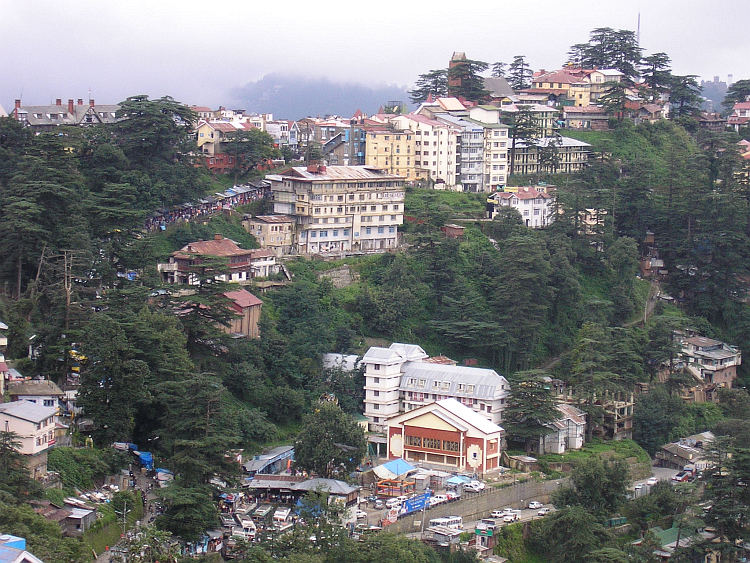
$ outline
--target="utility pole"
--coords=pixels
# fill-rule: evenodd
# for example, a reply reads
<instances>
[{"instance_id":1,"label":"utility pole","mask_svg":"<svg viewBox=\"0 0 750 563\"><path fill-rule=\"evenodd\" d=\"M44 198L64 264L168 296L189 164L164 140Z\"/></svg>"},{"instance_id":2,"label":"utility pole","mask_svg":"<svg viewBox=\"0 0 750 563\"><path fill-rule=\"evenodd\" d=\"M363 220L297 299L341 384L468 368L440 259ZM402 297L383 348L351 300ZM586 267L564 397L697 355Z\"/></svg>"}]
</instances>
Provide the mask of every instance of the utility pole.
<instances>
[{"instance_id":1,"label":"utility pole","mask_svg":"<svg viewBox=\"0 0 750 563\"><path fill-rule=\"evenodd\" d=\"M122 510L119 511L115 510L115 512L117 515L122 517L122 532L123 536L125 535L127 522L126 520L127 516L130 512L127 507L127 499L125 499Z\"/></svg>"}]
</instances>

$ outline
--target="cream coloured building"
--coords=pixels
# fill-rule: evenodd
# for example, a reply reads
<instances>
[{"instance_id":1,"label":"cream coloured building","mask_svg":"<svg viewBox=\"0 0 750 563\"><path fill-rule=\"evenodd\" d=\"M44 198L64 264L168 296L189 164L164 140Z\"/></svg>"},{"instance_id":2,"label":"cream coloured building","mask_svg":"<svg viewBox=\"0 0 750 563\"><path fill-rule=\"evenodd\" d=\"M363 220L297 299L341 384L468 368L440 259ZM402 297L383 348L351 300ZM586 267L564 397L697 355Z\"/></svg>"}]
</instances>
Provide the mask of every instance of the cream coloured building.
<instances>
[{"instance_id":1,"label":"cream coloured building","mask_svg":"<svg viewBox=\"0 0 750 563\"><path fill-rule=\"evenodd\" d=\"M455 189L457 183L457 152L460 129L452 124L415 113L394 117L392 122L397 129L413 132L415 144L414 152L417 170L428 177L433 181L436 188Z\"/></svg>"},{"instance_id":2,"label":"cream coloured building","mask_svg":"<svg viewBox=\"0 0 750 563\"><path fill-rule=\"evenodd\" d=\"M293 252L303 254L335 254L384 252L398 246L398 226L403 224L404 202L404 177L372 166L335 166L312 165L305 167L295 167L282 175L270 175L265 178L270 181L275 213L291 216L295 220Z\"/></svg>"},{"instance_id":3,"label":"cream coloured building","mask_svg":"<svg viewBox=\"0 0 750 563\"><path fill-rule=\"evenodd\" d=\"M286 215L261 215L254 217L248 217L242 221L243 226L248 232L254 236L262 248L266 248L272 250L277 257L291 253L294 239L294 218Z\"/></svg>"},{"instance_id":4,"label":"cream coloured building","mask_svg":"<svg viewBox=\"0 0 750 563\"><path fill-rule=\"evenodd\" d=\"M380 129L368 129L366 133L365 154L366 165L386 171L404 177L407 181L411 181L424 178L425 174L417 171L415 155L415 135L410 131L397 130L384 127Z\"/></svg>"}]
</instances>

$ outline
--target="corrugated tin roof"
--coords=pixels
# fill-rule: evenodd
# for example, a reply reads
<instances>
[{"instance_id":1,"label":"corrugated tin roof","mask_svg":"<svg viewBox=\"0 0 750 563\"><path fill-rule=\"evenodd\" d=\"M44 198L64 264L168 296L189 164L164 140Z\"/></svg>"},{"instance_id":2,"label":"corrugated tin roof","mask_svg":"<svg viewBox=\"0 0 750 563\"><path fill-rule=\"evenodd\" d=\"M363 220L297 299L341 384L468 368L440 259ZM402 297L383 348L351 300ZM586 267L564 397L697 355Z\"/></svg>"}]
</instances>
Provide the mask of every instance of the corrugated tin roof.
<instances>
[{"instance_id":1,"label":"corrugated tin roof","mask_svg":"<svg viewBox=\"0 0 750 563\"><path fill-rule=\"evenodd\" d=\"M494 398L510 388L506 379L491 369L421 362L409 362L404 366L400 384L400 388L424 392L432 392L433 388L432 382L449 383L449 389L444 389L440 386L440 394L446 394L476 398ZM418 387L420 378L427 382L424 387ZM473 393L467 391L467 385L474 385ZM417 379L414 385L409 385L409 379ZM458 390L458 384L463 384L463 390Z\"/></svg>"},{"instance_id":2,"label":"corrugated tin roof","mask_svg":"<svg viewBox=\"0 0 750 563\"><path fill-rule=\"evenodd\" d=\"M498 433L504 431L501 427L493 423L478 413L460 403L454 399L450 398L436 402L438 405L449 413L455 416L459 419L473 426L486 434Z\"/></svg>"},{"instance_id":3,"label":"corrugated tin roof","mask_svg":"<svg viewBox=\"0 0 750 563\"><path fill-rule=\"evenodd\" d=\"M368 166L326 166L324 170L319 172L309 172L306 167L293 167L290 172L281 175L281 178L289 178L295 180L301 179L314 181L319 180L335 181L339 180L343 181L360 180L403 180L403 177L385 172L380 169Z\"/></svg>"},{"instance_id":4,"label":"corrugated tin roof","mask_svg":"<svg viewBox=\"0 0 750 563\"><path fill-rule=\"evenodd\" d=\"M37 423L55 415L57 409L54 407L45 407L29 401L22 400L8 403L0 404L0 412L19 419Z\"/></svg>"}]
</instances>

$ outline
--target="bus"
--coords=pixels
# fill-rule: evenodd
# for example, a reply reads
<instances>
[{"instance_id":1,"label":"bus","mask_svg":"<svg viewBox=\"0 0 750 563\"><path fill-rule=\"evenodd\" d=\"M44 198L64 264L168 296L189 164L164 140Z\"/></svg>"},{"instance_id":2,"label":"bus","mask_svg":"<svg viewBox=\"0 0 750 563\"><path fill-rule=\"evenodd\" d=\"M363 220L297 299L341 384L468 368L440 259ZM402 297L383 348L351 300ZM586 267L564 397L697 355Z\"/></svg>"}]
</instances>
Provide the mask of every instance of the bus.
<instances>
[{"instance_id":1,"label":"bus","mask_svg":"<svg viewBox=\"0 0 750 563\"><path fill-rule=\"evenodd\" d=\"M445 526L450 528L459 529L463 529L463 518L460 516L449 516L445 517L436 518L429 520L429 526Z\"/></svg>"}]
</instances>

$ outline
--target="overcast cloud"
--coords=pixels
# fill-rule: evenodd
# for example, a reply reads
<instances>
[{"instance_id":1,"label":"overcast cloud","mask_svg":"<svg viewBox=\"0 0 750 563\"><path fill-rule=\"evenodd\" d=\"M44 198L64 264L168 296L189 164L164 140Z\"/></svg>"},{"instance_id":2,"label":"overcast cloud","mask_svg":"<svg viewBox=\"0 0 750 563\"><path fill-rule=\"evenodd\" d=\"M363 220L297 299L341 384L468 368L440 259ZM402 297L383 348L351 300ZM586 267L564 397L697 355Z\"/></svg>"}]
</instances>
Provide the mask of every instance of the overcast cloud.
<instances>
[{"instance_id":1,"label":"overcast cloud","mask_svg":"<svg viewBox=\"0 0 750 563\"><path fill-rule=\"evenodd\" d=\"M94 97L99 103L117 102L132 94L169 95L185 103L214 106L242 103L235 96L241 87L272 73L293 74L372 86L410 86L421 71L444 67L454 50L465 51L469 57L490 62L511 60L517 54L525 55L534 68L557 68L564 61L569 45L585 41L591 28L606 27L634 29L641 13L641 44L647 52L664 51L672 57L674 73L696 74L705 79L733 74L735 79L750 78L750 0L721 0L717 2L690 0L561 2L538 0L527 8L502 1L467 2L443 1L277 1L107 0L0 0L0 103L9 111L16 97L28 104L45 104L57 99Z\"/></svg>"}]
</instances>

